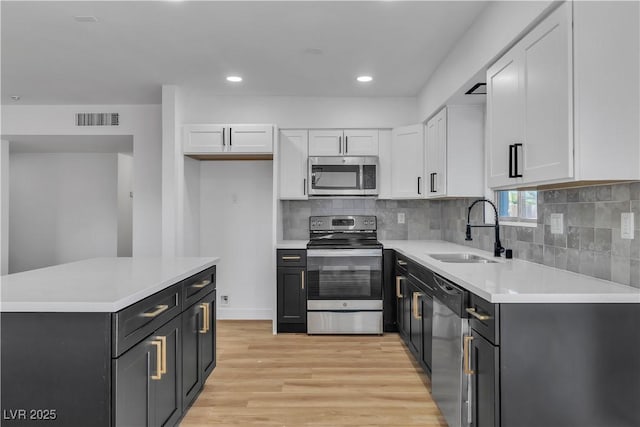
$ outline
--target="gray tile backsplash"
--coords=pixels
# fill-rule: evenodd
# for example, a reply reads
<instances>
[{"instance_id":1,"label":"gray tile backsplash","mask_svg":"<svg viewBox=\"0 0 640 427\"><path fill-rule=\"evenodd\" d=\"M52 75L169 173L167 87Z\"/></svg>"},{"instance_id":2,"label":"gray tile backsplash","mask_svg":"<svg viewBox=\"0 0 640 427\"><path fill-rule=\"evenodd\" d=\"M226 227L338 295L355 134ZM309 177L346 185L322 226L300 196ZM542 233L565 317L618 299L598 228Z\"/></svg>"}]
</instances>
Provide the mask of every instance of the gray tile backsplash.
<instances>
[{"instance_id":1,"label":"gray tile backsplash","mask_svg":"<svg viewBox=\"0 0 640 427\"><path fill-rule=\"evenodd\" d=\"M538 227L501 226L501 239L504 246L513 250L514 257L640 288L640 182L538 192ZM465 232L467 209L474 199L451 199L439 201L416 200L329 199L316 199L307 201L282 201L284 233L284 239L308 239L308 217L314 215L363 214L376 215L378 219L379 238L383 240L403 240L438 239L492 251L494 239L494 228L473 228L472 233L473 241L465 241ZM621 238L621 212L635 212L635 238L631 240ZM551 234L551 213L564 213L564 229L562 234ZM482 220L483 209L477 205L472 214L472 222L476 223ZM397 213L405 213L405 224L397 224Z\"/></svg>"}]
</instances>

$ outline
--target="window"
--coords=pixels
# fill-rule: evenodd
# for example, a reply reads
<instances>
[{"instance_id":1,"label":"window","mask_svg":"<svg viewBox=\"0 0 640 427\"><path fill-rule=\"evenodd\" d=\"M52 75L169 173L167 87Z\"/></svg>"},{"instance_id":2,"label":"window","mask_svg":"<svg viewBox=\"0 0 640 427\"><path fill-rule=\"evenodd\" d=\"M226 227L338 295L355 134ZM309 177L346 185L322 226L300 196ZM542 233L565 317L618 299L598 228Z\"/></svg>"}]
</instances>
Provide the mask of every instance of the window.
<instances>
[{"instance_id":1,"label":"window","mask_svg":"<svg viewBox=\"0 0 640 427\"><path fill-rule=\"evenodd\" d=\"M519 221L532 222L537 220L537 191L498 191L497 194L499 216L501 220L512 221Z\"/></svg>"}]
</instances>

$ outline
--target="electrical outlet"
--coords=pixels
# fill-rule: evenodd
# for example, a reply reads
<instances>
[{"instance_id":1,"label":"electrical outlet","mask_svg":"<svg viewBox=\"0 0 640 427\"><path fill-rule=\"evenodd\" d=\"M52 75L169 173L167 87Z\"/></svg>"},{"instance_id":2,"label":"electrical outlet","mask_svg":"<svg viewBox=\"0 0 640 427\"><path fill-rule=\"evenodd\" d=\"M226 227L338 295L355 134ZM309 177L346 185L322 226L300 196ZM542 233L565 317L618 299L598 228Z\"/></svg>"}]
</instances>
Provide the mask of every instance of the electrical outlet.
<instances>
[{"instance_id":1,"label":"electrical outlet","mask_svg":"<svg viewBox=\"0 0 640 427\"><path fill-rule=\"evenodd\" d=\"M230 299L228 295L221 295L220 299L220 303L221 305L226 306L230 305Z\"/></svg>"},{"instance_id":2,"label":"electrical outlet","mask_svg":"<svg viewBox=\"0 0 640 427\"><path fill-rule=\"evenodd\" d=\"M621 215L621 239L634 239L634 212L622 212Z\"/></svg>"},{"instance_id":3,"label":"electrical outlet","mask_svg":"<svg viewBox=\"0 0 640 427\"><path fill-rule=\"evenodd\" d=\"M551 233L554 234L562 234L564 230L563 223L563 214L561 213L552 213L550 217L551 225Z\"/></svg>"},{"instance_id":4,"label":"electrical outlet","mask_svg":"<svg viewBox=\"0 0 640 427\"><path fill-rule=\"evenodd\" d=\"M397 214L397 223L400 224L404 224L405 222L405 213L401 212Z\"/></svg>"}]
</instances>

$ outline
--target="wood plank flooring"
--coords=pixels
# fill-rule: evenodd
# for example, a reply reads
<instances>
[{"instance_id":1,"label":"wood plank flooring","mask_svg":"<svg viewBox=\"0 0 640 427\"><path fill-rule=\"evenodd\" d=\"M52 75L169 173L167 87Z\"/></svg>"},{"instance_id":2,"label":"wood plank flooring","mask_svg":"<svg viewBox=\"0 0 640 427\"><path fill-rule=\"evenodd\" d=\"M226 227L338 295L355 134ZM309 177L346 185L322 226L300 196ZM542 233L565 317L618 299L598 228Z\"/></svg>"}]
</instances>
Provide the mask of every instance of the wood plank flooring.
<instances>
[{"instance_id":1,"label":"wood plank flooring","mask_svg":"<svg viewBox=\"0 0 640 427\"><path fill-rule=\"evenodd\" d=\"M271 321L218 321L218 352L217 367L207 381L203 390L180 424L184 427L207 426L312 426L316 427L343 426L434 426L447 427L444 419L431 398L429 381L403 345L398 335L392 333L381 336L308 336L304 334L287 334L273 335Z\"/></svg>"}]
</instances>

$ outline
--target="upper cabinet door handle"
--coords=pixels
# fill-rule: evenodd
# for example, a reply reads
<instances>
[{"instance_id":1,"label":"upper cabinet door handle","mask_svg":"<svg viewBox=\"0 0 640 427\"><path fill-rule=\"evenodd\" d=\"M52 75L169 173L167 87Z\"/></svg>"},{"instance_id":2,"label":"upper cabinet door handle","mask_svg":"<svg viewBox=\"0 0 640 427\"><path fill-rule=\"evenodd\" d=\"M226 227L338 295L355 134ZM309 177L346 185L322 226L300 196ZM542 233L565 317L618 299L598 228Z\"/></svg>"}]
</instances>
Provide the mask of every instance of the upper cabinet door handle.
<instances>
[{"instance_id":1,"label":"upper cabinet door handle","mask_svg":"<svg viewBox=\"0 0 640 427\"><path fill-rule=\"evenodd\" d=\"M348 154L348 136L345 136L345 154Z\"/></svg>"},{"instance_id":2,"label":"upper cabinet door handle","mask_svg":"<svg viewBox=\"0 0 640 427\"><path fill-rule=\"evenodd\" d=\"M342 138L343 137L339 136L339 154L342 154Z\"/></svg>"}]
</instances>

